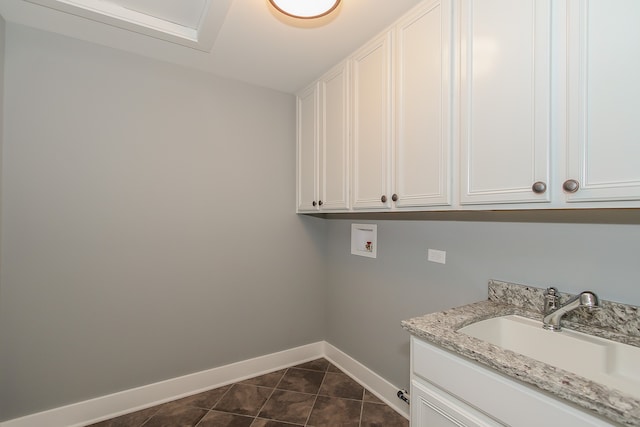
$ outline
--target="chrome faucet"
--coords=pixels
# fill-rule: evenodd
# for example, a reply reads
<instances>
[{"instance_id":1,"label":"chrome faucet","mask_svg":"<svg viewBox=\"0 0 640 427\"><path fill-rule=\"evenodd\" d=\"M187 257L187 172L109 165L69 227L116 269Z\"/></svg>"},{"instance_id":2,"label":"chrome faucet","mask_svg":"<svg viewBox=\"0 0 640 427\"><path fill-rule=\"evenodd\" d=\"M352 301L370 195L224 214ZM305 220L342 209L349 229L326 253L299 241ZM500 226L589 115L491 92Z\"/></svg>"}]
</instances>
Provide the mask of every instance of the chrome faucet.
<instances>
[{"instance_id":1,"label":"chrome faucet","mask_svg":"<svg viewBox=\"0 0 640 427\"><path fill-rule=\"evenodd\" d=\"M585 307L590 311L599 307L598 297L593 292L587 291L581 293L571 298L561 306L559 302L560 298L557 289L551 287L546 290L544 297L544 309L543 328L548 330L561 331L560 319L567 313L581 307Z\"/></svg>"}]
</instances>

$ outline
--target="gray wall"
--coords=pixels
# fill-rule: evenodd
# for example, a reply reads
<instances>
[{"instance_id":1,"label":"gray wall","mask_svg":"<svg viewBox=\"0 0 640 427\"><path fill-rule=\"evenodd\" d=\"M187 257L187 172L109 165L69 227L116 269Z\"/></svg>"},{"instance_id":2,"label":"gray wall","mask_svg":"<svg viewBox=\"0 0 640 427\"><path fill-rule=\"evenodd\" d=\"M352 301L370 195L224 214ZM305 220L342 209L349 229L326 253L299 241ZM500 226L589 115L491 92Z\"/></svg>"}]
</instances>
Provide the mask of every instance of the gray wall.
<instances>
[{"instance_id":1,"label":"gray wall","mask_svg":"<svg viewBox=\"0 0 640 427\"><path fill-rule=\"evenodd\" d=\"M422 221L383 221L329 220L329 252L327 320L326 340L398 386L408 386L409 368L409 335L399 325L401 320L431 312L486 299L488 279L497 279L539 287L554 285L564 292L576 292L592 288L602 299L640 305L640 225L525 223ZM350 255L350 225L361 222L378 223L378 257L374 259ZM447 250L445 265L426 262L427 248Z\"/></svg>"},{"instance_id":2,"label":"gray wall","mask_svg":"<svg viewBox=\"0 0 640 427\"><path fill-rule=\"evenodd\" d=\"M4 19L0 15L0 242L1 240L1 224L2 202L1 192L2 190L2 152L4 137L4 87L5 51L6 25ZM2 269L1 266L1 244L0 247L0 273ZM2 290L0 285L0 302L2 299ZM2 381L2 374L0 370L0 381ZM0 347L0 353L2 348Z\"/></svg>"},{"instance_id":3,"label":"gray wall","mask_svg":"<svg viewBox=\"0 0 640 427\"><path fill-rule=\"evenodd\" d=\"M321 340L324 336L325 264L325 221L295 215L295 104L293 96L218 78L114 50L11 24L7 25L4 155L2 169L2 257L0 315L0 420L11 418Z\"/></svg>"}]
</instances>

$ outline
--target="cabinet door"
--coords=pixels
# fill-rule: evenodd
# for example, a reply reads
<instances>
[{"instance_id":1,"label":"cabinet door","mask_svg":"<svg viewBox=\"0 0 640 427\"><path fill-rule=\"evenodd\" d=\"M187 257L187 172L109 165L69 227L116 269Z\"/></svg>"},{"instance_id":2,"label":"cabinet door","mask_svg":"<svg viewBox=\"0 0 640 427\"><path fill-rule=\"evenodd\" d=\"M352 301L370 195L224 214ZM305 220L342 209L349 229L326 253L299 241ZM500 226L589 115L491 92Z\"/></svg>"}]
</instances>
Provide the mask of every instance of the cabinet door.
<instances>
[{"instance_id":1,"label":"cabinet door","mask_svg":"<svg viewBox=\"0 0 640 427\"><path fill-rule=\"evenodd\" d=\"M451 97L451 73L452 19L451 4L449 0L437 0L412 14L398 24L396 32L396 100L395 107L396 113L394 149L394 192L397 196L396 207L402 207L450 205L450 181L451 123L450 119Z\"/></svg>"},{"instance_id":2,"label":"cabinet door","mask_svg":"<svg viewBox=\"0 0 640 427\"><path fill-rule=\"evenodd\" d=\"M391 68L390 57L391 32L375 39L355 54L352 59L353 109L353 209L390 208L391 198L389 193L390 187L391 111Z\"/></svg>"},{"instance_id":3,"label":"cabinet door","mask_svg":"<svg viewBox=\"0 0 640 427\"><path fill-rule=\"evenodd\" d=\"M297 102L297 206L298 212L312 212L318 210L317 198L318 192L317 178L318 174L318 111L319 106L318 101L318 87L315 83L303 91L298 95Z\"/></svg>"},{"instance_id":4,"label":"cabinet door","mask_svg":"<svg viewBox=\"0 0 640 427\"><path fill-rule=\"evenodd\" d=\"M549 202L549 191L537 193L532 190L533 183L540 182L546 187L549 183L550 105L550 0L462 0L460 11L461 72L460 107L461 204L487 203Z\"/></svg>"},{"instance_id":5,"label":"cabinet door","mask_svg":"<svg viewBox=\"0 0 640 427\"><path fill-rule=\"evenodd\" d=\"M411 383L411 427L497 427L502 425L476 410L456 400L451 396L446 393L426 384L413 379Z\"/></svg>"},{"instance_id":6,"label":"cabinet door","mask_svg":"<svg viewBox=\"0 0 640 427\"><path fill-rule=\"evenodd\" d=\"M349 185L348 174L349 166L348 162L349 156L349 98L348 63L345 62L332 70L320 79L321 108L322 116L320 128L320 198L322 210L344 210L349 208Z\"/></svg>"},{"instance_id":7,"label":"cabinet door","mask_svg":"<svg viewBox=\"0 0 640 427\"><path fill-rule=\"evenodd\" d=\"M569 88L568 107L568 169L566 179L576 180L580 186L576 192L567 194L567 201L640 200L640 121L638 115L640 111L640 85L637 80L640 75L640 3L636 0L570 0L568 14L569 33L568 42L568 84Z\"/></svg>"}]
</instances>

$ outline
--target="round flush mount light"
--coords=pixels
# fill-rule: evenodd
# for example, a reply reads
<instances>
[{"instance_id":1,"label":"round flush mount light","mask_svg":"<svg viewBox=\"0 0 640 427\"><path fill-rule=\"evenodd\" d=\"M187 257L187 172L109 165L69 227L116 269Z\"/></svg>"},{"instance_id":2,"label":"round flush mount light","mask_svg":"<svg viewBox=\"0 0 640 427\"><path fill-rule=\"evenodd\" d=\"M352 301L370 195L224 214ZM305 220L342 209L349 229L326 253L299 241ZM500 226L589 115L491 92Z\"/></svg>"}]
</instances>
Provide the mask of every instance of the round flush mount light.
<instances>
[{"instance_id":1,"label":"round flush mount light","mask_svg":"<svg viewBox=\"0 0 640 427\"><path fill-rule=\"evenodd\" d=\"M306 19L318 18L326 15L330 13L338 7L340 0L269 0L270 3L279 11L284 14L295 18Z\"/></svg>"}]
</instances>

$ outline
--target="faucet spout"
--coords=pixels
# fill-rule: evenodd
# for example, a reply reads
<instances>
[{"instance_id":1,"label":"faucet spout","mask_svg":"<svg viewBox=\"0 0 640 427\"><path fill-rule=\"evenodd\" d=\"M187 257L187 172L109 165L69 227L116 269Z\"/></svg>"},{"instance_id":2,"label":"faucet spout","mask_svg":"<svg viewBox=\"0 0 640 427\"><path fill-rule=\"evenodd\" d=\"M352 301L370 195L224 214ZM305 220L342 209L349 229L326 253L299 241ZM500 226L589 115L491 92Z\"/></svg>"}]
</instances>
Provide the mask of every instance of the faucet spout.
<instances>
[{"instance_id":1,"label":"faucet spout","mask_svg":"<svg viewBox=\"0 0 640 427\"><path fill-rule=\"evenodd\" d=\"M599 307L598 297L594 293L589 291L585 291L573 297L564 304L558 307L555 306L551 307L545 306L545 314L543 320L543 328L548 330L559 331L561 330L560 319L567 313L581 307L585 307L590 311Z\"/></svg>"}]
</instances>

